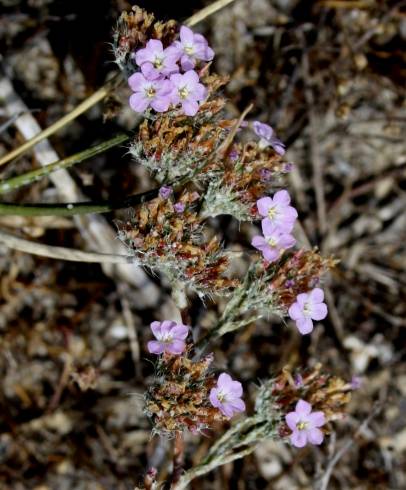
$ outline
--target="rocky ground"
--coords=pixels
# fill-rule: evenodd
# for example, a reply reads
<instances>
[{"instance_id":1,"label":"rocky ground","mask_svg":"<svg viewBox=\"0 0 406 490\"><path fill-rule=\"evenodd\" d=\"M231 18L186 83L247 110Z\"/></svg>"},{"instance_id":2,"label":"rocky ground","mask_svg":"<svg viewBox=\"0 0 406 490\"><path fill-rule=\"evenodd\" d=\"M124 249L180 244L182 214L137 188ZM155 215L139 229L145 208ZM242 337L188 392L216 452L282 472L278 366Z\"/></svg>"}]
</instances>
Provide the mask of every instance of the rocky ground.
<instances>
[{"instance_id":1,"label":"rocky ground","mask_svg":"<svg viewBox=\"0 0 406 490\"><path fill-rule=\"evenodd\" d=\"M252 407L255 384L279 371L285 364L311 366L317 362L346 379L358 377L362 385L354 393L347 419L334 425L336 430L323 446L299 452L280 442L263 443L254 453L193 483L193 489L315 489L328 473L328 489L399 489L406 488L406 378L404 333L406 326L406 153L405 149L406 3L399 1L355 0L238 0L199 25L216 52L215 70L232 78L226 90L228 114L237 116L250 103L255 104L251 116L271 124L288 147L287 159L295 164L289 184L308 240L326 255L333 254L340 262L328 281L329 318L309 337L300 337L292 329L265 319L222 342L216 349L216 368L226 367L242 380L247 393L248 407ZM173 306L165 279L122 267L60 261L17 252L0 244L0 489L66 490L131 489L141 483L146 467L158 466L163 479L168 469L169 442L150 437L150 423L143 413L142 396L153 375L145 344L150 338L148 323L169 314ZM0 0L0 51L2 87L0 94L0 157L25 140L9 115L10 95L17 97L43 129L50 125L101 86L116 71L111 52L112 29L121 10L131 7L126 0L100 0L96 2L45 0ZM15 202L51 202L75 198L112 199L148 189L154 184L121 145L69 170L69 180L54 182L46 179L4 195L3 200ZM114 220L126 217L126 210L93 219L0 217L0 228L38 242L84 250L116 243ZM134 127L134 115L126 104L128 89L121 85L104 104L99 104L49 138L50 148L59 159ZM138 2L159 18L183 20L209 2L159 2ZM231 218L220 218L212 225L227 245L247 245L253 224L239 227ZM192 323L202 328L212 325L222 305L190 298ZM1 180L38 167L38 154L29 153L0 168ZM197 462L212 444L212 438L187 437L187 466ZM125 103L118 115L112 116L119 103Z\"/></svg>"}]
</instances>

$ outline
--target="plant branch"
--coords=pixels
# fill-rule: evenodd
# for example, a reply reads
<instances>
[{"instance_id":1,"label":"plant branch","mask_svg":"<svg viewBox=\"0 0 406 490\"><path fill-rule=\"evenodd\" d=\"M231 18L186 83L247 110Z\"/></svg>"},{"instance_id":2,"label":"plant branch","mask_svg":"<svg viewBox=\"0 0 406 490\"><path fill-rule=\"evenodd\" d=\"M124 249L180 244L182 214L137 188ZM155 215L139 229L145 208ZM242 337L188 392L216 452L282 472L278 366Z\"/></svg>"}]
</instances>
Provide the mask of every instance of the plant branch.
<instances>
[{"instance_id":1,"label":"plant branch","mask_svg":"<svg viewBox=\"0 0 406 490\"><path fill-rule=\"evenodd\" d=\"M35 255L56 259L79 262L94 263L136 263L135 258L125 255L85 252L70 248L51 246L41 244L24 239L0 230L0 244L3 244L9 248Z\"/></svg>"},{"instance_id":2,"label":"plant branch","mask_svg":"<svg viewBox=\"0 0 406 490\"><path fill-rule=\"evenodd\" d=\"M22 145L10 152L0 159L0 166L10 161L26 152L38 143L55 133L68 124L109 95L110 92L119 77L120 73L116 73L108 82L89 97L83 101L74 109L43 131L27 141ZM193 15L183 23L189 26L193 26L207 18L236 0L217 0L212 4Z\"/></svg>"},{"instance_id":3,"label":"plant branch","mask_svg":"<svg viewBox=\"0 0 406 490\"><path fill-rule=\"evenodd\" d=\"M61 169L65 169L90 158L124 142L129 140L130 136L123 134L119 134L113 138L83 151L40 168L12 178L0 182L0 194L5 193L23 186L34 182L51 173Z\"/></svg>"}]
</instances>

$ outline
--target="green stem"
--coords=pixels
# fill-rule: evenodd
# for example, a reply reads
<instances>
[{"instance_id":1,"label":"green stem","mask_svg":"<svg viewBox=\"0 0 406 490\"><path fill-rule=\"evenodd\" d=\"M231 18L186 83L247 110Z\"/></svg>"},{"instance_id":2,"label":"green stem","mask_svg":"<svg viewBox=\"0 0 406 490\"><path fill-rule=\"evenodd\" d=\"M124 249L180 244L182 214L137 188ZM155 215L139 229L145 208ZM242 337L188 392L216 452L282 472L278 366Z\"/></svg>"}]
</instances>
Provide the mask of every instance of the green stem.
<instances>
[{"instance_id":1,"label":"green stem","mask_svg":"<svg viewBox=\"0 0 406 490\"><path fill-rule=\"evenodd\" d=\"M53 172L61 169L65 169L90 158L124 142L129 140L130 136L123 134L119 134L113 138L102 143L66 158L50 164L46 166L13 178L0 182L0 194L5 193L23 186L32 183Z\"/></svg>"},{"instance_id":2,"label":"green stem","mask_svg":"<svg viewBox=\"0 0 406 490\"><path fill-rule=\"evenodd\" d=\"M132 195L121 201L95 201L55 204L28 204L18 205L10 203L0 203L0 215L27 216L70 216L87 214L92 213L104 213L119 209L128 208L140 204L156 197L159 192L159 187L143 193Z\"/></svg>"}]
</instances>

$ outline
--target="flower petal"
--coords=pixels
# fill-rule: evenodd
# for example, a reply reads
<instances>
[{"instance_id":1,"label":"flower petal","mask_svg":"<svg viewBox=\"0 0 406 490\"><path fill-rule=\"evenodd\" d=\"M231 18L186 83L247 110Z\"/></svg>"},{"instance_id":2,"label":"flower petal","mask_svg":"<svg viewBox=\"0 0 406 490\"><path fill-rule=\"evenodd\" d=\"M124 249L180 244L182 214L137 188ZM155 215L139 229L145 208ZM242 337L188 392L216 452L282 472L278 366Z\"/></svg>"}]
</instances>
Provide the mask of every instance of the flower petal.
<instances>
[{"instance_id":1,"label":"flower petal","mask_svg":"<svg viewBox=\"0 0 406 490\"><path fill-rule=\"evenodd\" d=\"M244 402L243 400L239 398L232 399L229 403L235 412L241 412L245 411L246 407Z\"/></svg>"},{"instance_id":2,"label":"flower petal","mask_svg":"<svg viewBox=\"0 0 406 490\"><path fill-rule=\"evenodd\" d=\"M299 400L296 404L295 409L296 413L300 416L307 415L309 415L311 412L312 407L310 403L309 403L304 400Z\"/></svg>"},{"instance_id":3,"label":"flower petal","mask_svg":"<svg viewBox=\"0 0 406 490\"><path fill-rule=\"evenodd\" d=\"M168 110L170 103L171 102L169 97L157 97L151 101L151 106L156 112L165 112Z\"/></svg>"},{"instance_id":4,"label":"flower petal","mask_svg":"<svg viewBox=\"0 0 406 490\"><path fill-rule=\"evenodd\" d=\"M323 302L324 298L324 291L320 288L314 288L309 294L309 296L312 302L315 303L319 303Z\"/></svg>"},{"instance_id":5,"label":"flower petal","mask_svg":"<svg viewBox=\"0 0 406 490\"><path fill-rule=\"evenodd\" d=\"M190 116L194 116L198 111L199 107L199 105L196 101L192 100L184 100L182 103L182 107L185 114L186 115Z\"/></svg>"},{"instance_id":6,"label":"flower petal","mask_svg":"<svg viewBox=\"0 0 406 490\"><path fill-rule=\"evenodd\" d=\"M323 442L324 436L321 430L317 428L315 428L310 430L306 431L309 442L315 445L319 445Z\"/></svg>"},{"instance_id":7,"label":"flower petal","mask_svg":"<svg viewBox=\"0 0 406 490\"><path fill-rule=\"evenodd\" d=\"M307 438L306 433L305 431L296 430L291 434L290 438L291 442L295 447L300 448L304 447L305 446L307 442Z\"/></svg>"},{"instance_id":8,"label":"flower petal","mask_svg":"<svg viewBox=\"0 0 406 490\"><path fill-rule=\"evenodd\" d=\"M142 94L138 92L130 96L129 103L130 107L136 112L143 113L147 108L149 104L149 100L145 98Z\"/></svg>"},{"instance_id":9,"label":"flower petal","mask_svg":"<svg viewBox=\"0 0 406 490\"><path fill-rule=\"evenodd\" d=\"M180 29L180 37L182 44L193 44L194 38L194 34L192 30L188 27L186 26L182 26Z\"/></svg>"},{"instance_id":10,"label":"flower petal","mask_svg":"<svg viewBox=\"0 0 406 490\"><path fill-rule=\"evenodd\" d=\"M177 355L182 354L185 349L185 342L181 340L173 339L170 343L166 344L166 346L165 351L175 355Z\"/></svg>"},{"instance_id":11,"label":"flower petal","mask_svg":"<svg viewBox=\"0 0 406 490\"><path fill-rule=\"evenodd\" d=\"M296 320L296 325L299 331L302 335L305 335L311 333L313 329L313 323L311 319L309 318L298 318L300 319Z\"/></svg>"},{"instance_id":12,"label":"flower petal","mask_svg":"<svg viewBox=\"0 0 406 490\"><path fill-rule=\"evenodd\" d=\"M135 92L138 92L143 90L143 88L147 82L145 78L142 74L142 73L137 72L130 76L128 80L128 84L131 89Z\"/></svg>"},{"instance_id":13,"label":"flower petal","mask_svg":"<svg viewBox=\"0 0 406 490\"><path fill-rule=\"evenodd\" d=\"M185 325L179 324L172 328L171 333L173 337L179 340L184 340L187 338L189 331L189 327Z\"/></svg>"},{"instance_id":14,"label":"flower petal","mask_svg":"<svg viewBox=\"0 0 406 490\"><path fill-rule=\"evenodd\" d=\"M309 414L307 418L313 428L317 428L323 426L326 422L325 418L325 414L321 411L317 411Z\"/></svg>"},{"instance_id":15,"label":"flower petal","mask_svg":"<svg viewBox=\"0 0 406 490\"><path fill-rule=\"evenodd\" d=\"M324 302L319 304L313 304L311 310L311 318L314 320L318 321L323 319L327 317L328 311L327 306Z\"/></svg>"},{"instance_id":16,"label":"flower petal","mask_svg":"<svg viewBox=\"0 0 406 490\"><path fill-rule=\"evenodd\" d=\"M265 197L260 199L259 199L256 204L257 204L258 211L262 216L267 217L269 208L273 205L273 200L269 197Z\"/></svg>"},{"instance_id":17,"label":"flower petal","mask_svg":"<svg viewBox=\"0 0 406 490\"><path fill-rule=\"evenodd\" d=\"M268 244L263 236L257 235L258 236L254 236L251 242L251 245L260 250L264 249L263 248L268 246Z\"/></svg>"},{"instance_id":18,"label":"flower petal","mask_svg":"<svg viewBox=\"0 0 406 490\"><path fill-rule=\"evenodd\" d=\"M279 205L287 206L290 204L291 200L290 196L287 190L280 190L274 194L273 199L274 203L281 204Z\"/></svg>"},{"instance_id":19,"label":"flower petal","mask_svg":"<svg viewBox=\"0 0 406 490\"><path fill-rule=\"evenodd\" d=\"M299 420L299 415L295 412L289 412L285 417L286 422L289 428L293 431L294 431L298 428L296 427Z\"/></svg>"},{"instance_id":20,"label":"flower petal","mask_svg":"<svg viewBox=\"0 0 406 490\"><path fill-rule=\"evenodd\" d=\"M155 321L150 324L151 331L158 340L161 339L162 335L161 328L161 322Z\"/></svg>"},{"instance_id":21,"label":"flower petal","mask_svg":"<svg viewBox=\"0 0 406 490\"><path fill-rule=\"evenodd\" d=\"M211 403L214 407L218 408L220 404L220 402L218 399L218 389L216 388L212 388L210 392L209 399Z\"/></svg>"},{"instance_id":22,"label":"flower petal","mask_svg":"<svg viewBox=\"0 0 406 490\"><path fill-rule=\"evenodd\" d=\"M226 373L221 373L219 377L217 383L217 387L218 385L219 389L227 389L228 387L232 382L233 381L230 375Z\"/></svg>"},{"instance_id":23,"label":"flower petal","mask_svg":"<svg viewBox=\"0 0 406 490\"><path fill-rule=\"evenodd\" d=\"M303 318L303 310L302 310L297 302L294 302L290 307L288 311L289 316L291 319L296 321L297 320L301 318Z\"/></svg>"},{"instance_id":24,"label":"flower petal","mask_svg":"<svg viewBox=\"0 0 406 490\"><path fill-rule=\"evenodd\" d=\"M148 350L150 353L160 355L158 354L162 354L164 351L164 347L162 343L157 341L149 341L147 344Z\"/></svg>"}]
</instances>

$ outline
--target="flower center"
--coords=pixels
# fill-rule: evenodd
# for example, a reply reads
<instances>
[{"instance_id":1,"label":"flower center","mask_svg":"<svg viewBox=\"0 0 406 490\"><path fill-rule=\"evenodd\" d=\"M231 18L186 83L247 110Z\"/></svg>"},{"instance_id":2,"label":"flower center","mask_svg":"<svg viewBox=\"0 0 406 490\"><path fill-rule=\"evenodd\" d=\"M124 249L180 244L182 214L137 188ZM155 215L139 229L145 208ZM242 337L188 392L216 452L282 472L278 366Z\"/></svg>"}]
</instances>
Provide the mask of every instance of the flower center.
<instances>
[{"instance_id":1,"label":"flower center","mask_svg":"<svg viewBox=\"0 0 406 490\"><path fill-rule=\"evenodd\" d=\"M300 421L296 426L298 430L305 430L307 427L308 423L303 421Z\"/></svg>"},{"instance_id":2,"label":"flower center","mask_svg":"<svg viewBox=\"0 0 406 490\"><path fill-rule=\"evenodd\" d=\"M271 219L275 218L275 217L277 213L275 207L270 207L268 211L268 217Z\"/></svg>"},{"instance_id":3,"label":"flower center","mask_svg":"<svg viewBox=\"0 0 406 490\"><path fill-rule=\"evenodd\" d=\"M180 98L182 99L186 99L188 97L189 93L189 91L186 86L184 87L183 87L178 90Z\"/></svg>"},{"instance_id":4,"label":"flower center","mask_svg":"<svg viewBox=\"0 0 406 490\"><path fill-rule=\"evenodd\" d=\"M303 313L306 315L310 315L311 313L311 304L307 302L304 305L303 309Z\"/></svg>"},{"instance_id":5,"label":"flower center","mask_svg":"<svg viewBox=\"0 0 406 490\"><path fill-rule=\"evenodd\" d=\"M195 50L193 45L186 45L184 48L185 53L190 56L190 55L194 54L194 52Z\"/></svg>"},{"instance_id":6,"label":"flower center","mask_svg":"<svg viewBox=\"0 0 406 490\"><path fill-rule=\"evenodd\" d=\"M155 87L151 86L147 88L145 92L147 97L150 98L151 98L155 97L156 93Z\"/></svg>"},{"instance_id":7,"label":"flower center","mask_svg":"<svg viewBox=\"0 0 406 490\"><path fill-rule=\"evenodd\" d=\"M268 239L268 243L271 247L275 247L277 246L277 242L275 238L272 237Z\"/></svg>"},{"instance_id":8,"label":"flower center","mask_svg":"<svg viewBox=\"0 0 406 490\"><path fill-rule=\"evenodd\" d=\"M226 400L226 395L223 391L219 390L217 394L217 397L220 402L222 402Z\"/></svg>"},{"instance_id":9,"label":"flower center","mask_svg":"<svg viewBox=\"0 0 406 490\"><path fill-rule=\"evenodd\" d=\"M167 334L162 337L161 342L165 344L169 344L173 341L173 337L169 334Z\"/></svg>"},{"instance_id":10,"label":"flower center","mask_svg":"<svg viewBox=\"0 0 406 490\"><path fill-rule=\"evenodd\" d=\"M153 64L156 69L158 69L162 68L163 64L163 59L158 57L156 57Z\"/></svg>"}]
</instances>

